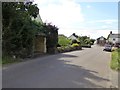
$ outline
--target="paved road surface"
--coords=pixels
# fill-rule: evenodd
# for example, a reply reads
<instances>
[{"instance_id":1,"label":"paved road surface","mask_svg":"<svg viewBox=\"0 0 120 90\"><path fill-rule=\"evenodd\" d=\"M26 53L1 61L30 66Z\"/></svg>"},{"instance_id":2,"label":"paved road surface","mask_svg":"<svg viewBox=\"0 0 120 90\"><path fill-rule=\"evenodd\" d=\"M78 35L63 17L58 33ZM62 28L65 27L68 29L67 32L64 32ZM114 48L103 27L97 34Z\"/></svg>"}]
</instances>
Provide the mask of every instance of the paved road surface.
<instances>
[{"instance_id":1,"label":"paved road surface","mask_svg":"<svg viewBox=\"0 0 120 90\"><path fill-rule=\"evenodd\" d=\"M40 58L39 58L25 62L19 63L20 64L15 64L3 68L3 88L94 88L98 87L103 88L109 87L109 81L110 83L109 76L109 64L111 57L110 52L107 52L103 51L103 48L98 46L94 46L91 48L82 48L85 50L76 51L60 54L53 55Z\"/></svg>"}]
</instances>

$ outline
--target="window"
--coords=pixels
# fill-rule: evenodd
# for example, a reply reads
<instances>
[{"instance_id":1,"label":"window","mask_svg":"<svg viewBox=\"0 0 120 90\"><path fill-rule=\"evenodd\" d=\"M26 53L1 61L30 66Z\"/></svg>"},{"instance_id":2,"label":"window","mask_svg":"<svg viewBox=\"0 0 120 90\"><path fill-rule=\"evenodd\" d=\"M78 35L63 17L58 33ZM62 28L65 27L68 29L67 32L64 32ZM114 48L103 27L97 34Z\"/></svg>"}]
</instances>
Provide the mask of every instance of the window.
<instances>
[{"instance_id":1,"label":"window","mask_svg":"<svg viewBox=\"0 0 120 90\"><path fill-rule=\"evenodd\" d=\"M114 41L115 41L114 37L113 40Z\"/></svg>"}]
</instances>

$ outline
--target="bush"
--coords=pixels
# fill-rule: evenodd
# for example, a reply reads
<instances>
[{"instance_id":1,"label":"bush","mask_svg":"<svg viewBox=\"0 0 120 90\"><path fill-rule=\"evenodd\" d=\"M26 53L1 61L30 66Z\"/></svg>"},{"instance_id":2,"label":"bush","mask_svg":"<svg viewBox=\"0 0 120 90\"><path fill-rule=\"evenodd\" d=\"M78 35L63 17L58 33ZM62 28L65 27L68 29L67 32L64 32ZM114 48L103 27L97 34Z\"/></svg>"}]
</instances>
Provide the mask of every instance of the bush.
<instances>
[{"instance_id":1,"label":"bush","mask_svg":"<svg viewBox=\"0 0 120 90\"><path fill-rule=\"evenodd\" d=\"M20 59L11 57L12 56L2 56L2 64L7 64L11 63L20 62Z\"/></svg>"},{"instance_id":2,"label":"bush","mask_svg":"<svg viewBox=\"0 0 120 90\"><path fill-rule=\"evenodd\" d=\"M60 53L64 52L64 48L62 47L57 47L57 51Z\"/></svg>"},{"instance_id":3,"label":"bush","mask_svg":"<svg viewBox=\"0 0 120 90\"><path fill-rule=\"evenodd\" d=\"M59 35L58 40L58 44L62 46L67 46L71 44L71 40L69 40L66 36L62 35Z\"/></svg>"},{"instance_id":4,"label":"bush","mask_svg":"<svg viewBox=\"0 0 120 90\"><path fill-rule=\"evenodd\" d=\"M65 52L72 51L75 49L70 45L71 46L66 46L65 48Z\"/></svg>"},{"instance_id":5,"label":"bush","mask_svg":"<svg viewBox=\"0 0 120 90\"><path fill-rule=\"evenodd\" d=\"M72 51L76 50L80 50L81 48L81 46L80 45L76 43L77 44L73 44L68 46L57 47L57 50L59 53Z\"/></svg>"},{"instance_id":6,"label":"bush","mask_svg":"<svg viewBox=\"0 0 120 90\"><path fill-rule=\"evenodd\" d=\"M73 39L75 40L72 40L72 44L77 43L78 43L77 40Z\"/></svg>"},{"instance_id":7,"label":"bush","mask_svg":"<svg viewBox=\"0 0 120 90\"><path fill-rule=\"evenodd\" d=\"M74 43L73 42L72 47L79 47L80 45L76 43Z\"/></svg>"},{"instance_id":8,"label":"bush","mask_svg":"<svg viewBox=\"0 0 120 90\"><path fill-rule=\"evenodd\" d=\"M70 46L63 46L61 47L57 47L57 49L59 53L72 51L72 47Z\"/></svg>"},{"instance_id":9,"label":"bush","mask_svg":"<svg viewBox=\"0 0 120 90\"><path fill-rule=\"evenodd\" d=\"M81 44L75 43L73 45L72 43L72 48L73 46L74 50L78 50L82 49L80 45Z\"/></svg>"},{"instance_id":10,"label":"bush","mask_svg":"<svg viewBox=\"0 0 120 90\"><path fill-rule=\"evenodd\" d=\"M112 52L112 59L110 65L110 67L114 70L120 70L120 49L118 49Z\"/></svg>"}]
</instances>

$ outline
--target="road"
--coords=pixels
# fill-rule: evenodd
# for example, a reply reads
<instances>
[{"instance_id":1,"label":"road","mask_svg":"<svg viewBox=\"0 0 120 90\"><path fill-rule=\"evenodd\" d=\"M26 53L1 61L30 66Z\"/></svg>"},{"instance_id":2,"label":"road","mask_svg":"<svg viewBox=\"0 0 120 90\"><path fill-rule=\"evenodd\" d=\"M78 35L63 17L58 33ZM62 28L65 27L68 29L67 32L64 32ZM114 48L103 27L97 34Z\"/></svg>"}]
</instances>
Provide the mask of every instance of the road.
<instances>
[{"instance_id":1,"label":"road","mask_svg":"<svg viewBox=\"0 0 120 90\"><path fill-rule=\"evenodd\" d=\"M7 66L8 67L3 67L3 88L98 88L109 88L110 79L109 78L109 64L111 57L111 56L110 52L107 52L103 51L103 48L98 46L94 46L91 48L83 48L83 50L76 51L59 54L47 56L20 63Z\"/></svg>"}]
</instances>

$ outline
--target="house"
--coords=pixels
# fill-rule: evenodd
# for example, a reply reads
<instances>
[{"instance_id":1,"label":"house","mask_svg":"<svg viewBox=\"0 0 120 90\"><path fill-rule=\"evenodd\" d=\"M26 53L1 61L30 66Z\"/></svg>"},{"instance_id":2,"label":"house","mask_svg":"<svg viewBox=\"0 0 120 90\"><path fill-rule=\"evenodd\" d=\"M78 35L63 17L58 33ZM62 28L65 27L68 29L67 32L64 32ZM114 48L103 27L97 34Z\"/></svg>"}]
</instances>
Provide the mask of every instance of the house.
<instances>
[{"instance_id":1,"label":"house","mask_svg":"<svg viewBox=\"0 0 120 90\"><path fill-rule=\"evenodd\" d=\"M46 51L46 37L45 33L41 32L37 33L36 33L34 41L34 45L33 49L34 53L40 53L41 54L46 53L47 49ZM39 14L38 14L36 18L35 19L33 18L31 19L36 21L42 23L43 23L41 18Z\"/></svg>"},{"instance_id":2,"label":"house","mask_svg":"<svg viewBox=\"0 0 120 90\"><path fill-rule=\"evenodd\" d=\"M78 36L74 33L72 35L68 37L68 39L73 40L77 40L79 42Z\"/></svg>"},{"instance_id":3,"label":"house","mask_svg":"<svg viewBox=\"0 0 120 90\"><path fill-rule=\"evenodd\" d=\"M108 43L112 43L114 45L118 43L120 43L120 34L114 34L113 35L112 30L108 36L107 41Z\"/></svg>"},{"instance_id":4,"label":"house","mask_svg":"<svg viewBox=\"0 0 120 90\"><path fill-rule=\"evenodd\" d=\"M104 46L106 42L106 38L102 36L98 38L97 37L96 43L101 46Z\"/></svg>"}]
</instances>

